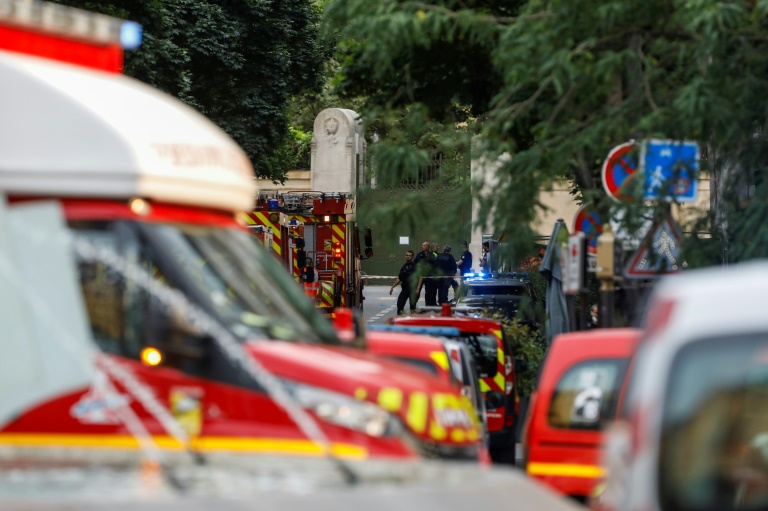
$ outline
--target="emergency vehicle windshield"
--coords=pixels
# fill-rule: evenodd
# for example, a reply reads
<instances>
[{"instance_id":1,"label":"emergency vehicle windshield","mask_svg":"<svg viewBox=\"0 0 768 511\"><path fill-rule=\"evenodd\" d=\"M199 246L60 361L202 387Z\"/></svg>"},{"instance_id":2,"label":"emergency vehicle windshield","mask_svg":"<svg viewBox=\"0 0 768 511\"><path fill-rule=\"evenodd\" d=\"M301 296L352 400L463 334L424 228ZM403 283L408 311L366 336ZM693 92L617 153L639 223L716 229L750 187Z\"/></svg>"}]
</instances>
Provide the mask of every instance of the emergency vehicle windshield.
<instances>
[{"instance_id":1,"label":"emergency vehicle windshield","mask_svg":"<svg viewBox=\"0 0 768 511\"><path fill-rule=\"evenodd\" d=\"M248 232L218 226L151 222L119 221L75 221L69 223L79 237L101 248L106 248L150 274L153 279L179 291L192 302L206 311L240 340L272 339L311 343L340 344L333 329L317 312L313 303L304 296L300 288L269 254L260 247ZM98 340L105 336L107 342L126 340L141 334L145 327L141 318L159 307L151 295L103 264L90 262L81 263L81 282L94 333Z\"/></svg>"}]
</instances>

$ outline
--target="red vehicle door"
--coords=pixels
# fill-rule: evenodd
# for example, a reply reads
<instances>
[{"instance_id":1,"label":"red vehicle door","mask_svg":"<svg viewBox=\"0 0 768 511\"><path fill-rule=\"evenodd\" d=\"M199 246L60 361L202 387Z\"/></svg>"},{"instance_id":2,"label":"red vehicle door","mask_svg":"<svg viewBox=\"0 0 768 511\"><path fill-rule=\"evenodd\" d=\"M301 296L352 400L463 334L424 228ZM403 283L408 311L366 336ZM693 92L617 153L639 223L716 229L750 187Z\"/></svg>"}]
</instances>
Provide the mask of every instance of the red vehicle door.
<instances>
[{"instance_id":1,"label":"red vehicle door","mask_svg":"<svg viewBox=\"0 0 768 511\"><path fill-rule=\"evenodd\" d=\"M560 335L554 339L543 367L536 392L532 400L524 437L528 474L562 493L585 500L604 476L604 469L600 466L602 443L602 429L616 418L618 399L626 380L627 369L641 331L636 329L599 329Z\"/></svg>"}]
</instances>

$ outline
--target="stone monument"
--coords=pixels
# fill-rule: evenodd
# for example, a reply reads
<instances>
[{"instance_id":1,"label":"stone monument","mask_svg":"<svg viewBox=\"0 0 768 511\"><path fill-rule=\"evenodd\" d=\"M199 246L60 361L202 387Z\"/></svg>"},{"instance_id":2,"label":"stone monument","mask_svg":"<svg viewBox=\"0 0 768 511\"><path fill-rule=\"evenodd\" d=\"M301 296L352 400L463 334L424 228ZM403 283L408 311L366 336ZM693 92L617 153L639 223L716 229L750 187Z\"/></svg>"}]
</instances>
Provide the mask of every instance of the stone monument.
<instances>
[{"instance_id":1,"label":"stone monument","mask_svg":"<svg viewBox=\"0 0 768 511\"><path fill-rule=\"evenodd\" d=\"M362 182L365 158L366 144L364 137L362 120L356 112L348 109L329 108L322 111L315 119L313 136L311 144L311 189L315 191L354 194Z\"/></svg>"}]
</instances>

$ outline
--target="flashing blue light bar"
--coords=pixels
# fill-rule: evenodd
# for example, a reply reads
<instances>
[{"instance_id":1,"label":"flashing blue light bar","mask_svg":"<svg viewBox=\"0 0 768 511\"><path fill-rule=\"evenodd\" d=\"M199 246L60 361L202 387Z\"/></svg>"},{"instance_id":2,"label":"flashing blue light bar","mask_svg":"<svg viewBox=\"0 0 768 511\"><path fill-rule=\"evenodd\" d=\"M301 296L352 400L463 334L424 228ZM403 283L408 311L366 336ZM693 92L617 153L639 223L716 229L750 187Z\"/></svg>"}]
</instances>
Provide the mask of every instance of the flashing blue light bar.
<instances>
[{"instance_id":1,"label":"flashing blue light bar","mask_svg":"<svg viewBox=\"0 0 768 511\"><path fill-rule=\"evenodd\" d=\"M456 337L460 336L460 330L455 327L443 327L421 326L388 325L377 325L366 325L366 329L374 331L397 332L410 333L426 335L431 335L449 337Z\"/></svg>"},{"instance_id":2,"label":"flashing blue light bar","mask_svg":"<svg viewBox=\"0 0 768 511\"><path fill-rule=\"evenodd\" d=\"M121 26L120 33L120 43L124 49L131 50L138 48L141 44L142 40L142 27L138 23L130 21L124 21Z\"/></svg>"}]
</instances>

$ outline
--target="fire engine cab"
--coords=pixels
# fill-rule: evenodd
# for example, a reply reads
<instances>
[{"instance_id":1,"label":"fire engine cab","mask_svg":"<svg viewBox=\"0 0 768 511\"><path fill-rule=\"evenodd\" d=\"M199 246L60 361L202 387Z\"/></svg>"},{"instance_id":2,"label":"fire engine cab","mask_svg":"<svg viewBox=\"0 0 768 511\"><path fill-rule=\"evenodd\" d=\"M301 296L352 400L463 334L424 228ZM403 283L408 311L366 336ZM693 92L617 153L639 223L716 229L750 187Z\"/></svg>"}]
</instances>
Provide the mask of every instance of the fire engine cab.
<instances>
[{"instance_id":1,"label":"fire engine cab","mask_svg":"<svg viewBox=\"0 0 768 511\"><path fill-rule=\"evenodd\" d=\"M356 193L363 176L366 146L361 119L357 113L347 109L330 108L322 111L315 119L312 143L312 159L309 186L304 190L260 190L253 210L245 213L252 228L297 281L308 259L312 259L319 278L316 296L316 306L329 312L336 307L362 308L364 299L360 260L373 256L371 230L358 227L356 215Z\"/></svg>"},{"instance_id":2,"label":"fire engine cab","mask_svg":"<svg viewBox=\"0 0 768 511\"><path fill-rule=\"evenodd\" d=\"M40 448L135 451L150 444L163 451L217 451L357 458L438 456L477 460L479 432L474 422L463 420L473 409L455 388L420 372L343 345L328 323L237 219L254 201L253 169L243 150L217 126L185 104L120 73L125 33L136 35L136 27L116 19L41 1L0 1L0 215L0 319L0 389L14 389L0 394L0 447L37 452ZM345 251L350 245L340 224L327 222ZM323 143L333 145L344 131L336 125ZM347 279L354 270L336 264L338 278ZM323 214L351 220L340 206ZM67 285L72 291L46 308L46 304ZM56 251L39 247L61 240Z\"/></svg>"},{"instance_id":3,"label":"fire engine cab","mask_svg":"<svg viewBox=\"0 0 768 511\"><path fill-rule=\"evenodd\" d=\"M264 244L285 266L297 281L308 258L312 259L319 278L315 300L317 307L329 311L337 307L362 308L364 299L360 260L372 255L370 229L365 229L362 235L356 223L355 200L350 194L339 192L290 191L286 192L260 191L254 211L248 214L248 218L257 234ZM361 251L361 240L365 245L365 249Z\"/></svg>"}]
</instances>

